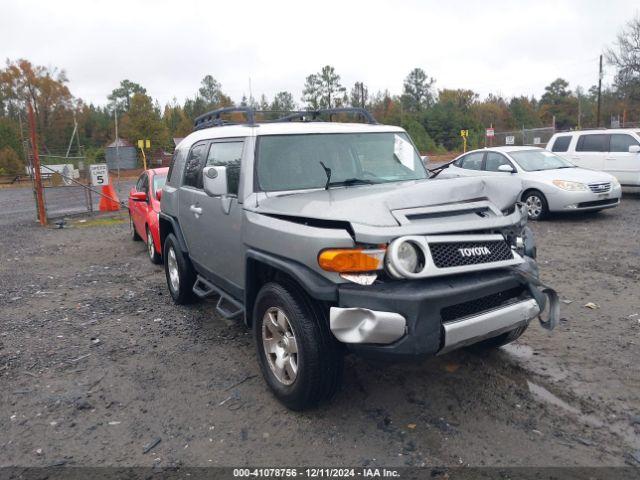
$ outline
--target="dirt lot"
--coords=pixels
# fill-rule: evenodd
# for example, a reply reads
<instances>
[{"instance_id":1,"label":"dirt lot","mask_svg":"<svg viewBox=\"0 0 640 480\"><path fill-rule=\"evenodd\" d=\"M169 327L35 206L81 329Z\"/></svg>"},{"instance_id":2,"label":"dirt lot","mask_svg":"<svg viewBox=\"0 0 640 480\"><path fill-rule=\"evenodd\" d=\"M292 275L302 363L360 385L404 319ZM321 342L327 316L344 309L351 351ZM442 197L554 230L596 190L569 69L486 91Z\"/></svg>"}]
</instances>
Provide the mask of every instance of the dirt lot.
<instances>
[{"instance_id":1,"label":"dirt lot","mask_svg":"<svg viewBox=\"0 0 640 480\"><path fill-rule=\"evenodd\" d=\"M461 351L413 364L377 365L355 358L348 359L344 387L332 404L301 414L285 410L270 394L260 376L249 332L241 325L215 317L211 301L184 308L172 305L161 268L148 262L143 243L131 241L125 214L70 222L67 229L42 228L18 215L2 218L0 258L0 465L198 466L215 465L331 465L338 466L473 465L636 466L640 464L640 246L640 195L626 195L621 208L593 215L563 216L533 225L538 237L543 280L558 288L563 300L562 322L552 335L534 324L516 344L488 354ZM146 454L143 446L160 441Z\"/></svg>"}]
</instances>

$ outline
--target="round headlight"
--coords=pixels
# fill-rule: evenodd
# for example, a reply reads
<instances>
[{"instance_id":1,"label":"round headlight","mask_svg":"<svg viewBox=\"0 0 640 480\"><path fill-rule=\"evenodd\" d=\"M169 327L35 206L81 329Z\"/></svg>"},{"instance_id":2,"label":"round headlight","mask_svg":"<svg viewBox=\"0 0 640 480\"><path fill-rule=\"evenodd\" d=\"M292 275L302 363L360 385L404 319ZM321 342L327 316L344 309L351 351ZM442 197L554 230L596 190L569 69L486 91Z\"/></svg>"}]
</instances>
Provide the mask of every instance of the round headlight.
<instances>
[{"instance_id":1,"label":"round headlight","mask_svg":"<svg viewBox=\"0 0 640 480\"><path fill-rule=\"evenodd\" d=\"M402 267L408 272L415 273L423 269L424 263L424 258L421 250L413 243L409 241L404 241L399 245L397 255L398 261Z\"/></svg>"}]
</instances>

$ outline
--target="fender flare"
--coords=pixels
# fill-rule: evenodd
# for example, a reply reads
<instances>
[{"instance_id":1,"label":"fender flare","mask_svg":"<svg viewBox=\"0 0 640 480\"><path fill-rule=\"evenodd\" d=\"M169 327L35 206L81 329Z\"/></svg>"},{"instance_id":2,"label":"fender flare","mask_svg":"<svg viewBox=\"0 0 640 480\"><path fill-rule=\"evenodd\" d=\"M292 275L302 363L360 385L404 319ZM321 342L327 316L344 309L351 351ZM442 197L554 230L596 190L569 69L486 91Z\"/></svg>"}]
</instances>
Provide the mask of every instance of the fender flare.
<instances>
[{"instance_id":1,"label":"fender flare","mask_svg":"<svg viewBox=\"0 0 640 480\"><path fill-rule=\"evenodd\" d=\"M159 223L160 245L163 249L164 240L168 234L173 233L177 240L178 246L182 252L187 253L188 251L185 239L179 224L177 220L173 217L166 214L162 212L159 212ZM171 232L170 232L167 226L168 223L171 227Z\"/></svg>"},{"instance_id":2,"label":"fender flare","mask_svg":"<svg viewBox=\"0 0 640 480\"><path fill-rule=\"evenodd\" d=\"M246 253L245 276L245 309L246 313L245 322L250 326L254 301L261 286L257 281L255 272L256 264L263 264L292 278L313 300L325 302L338 302L338 285L323 277L319 274L301 263L285 258L249 248Z\"/></svg>"}]
</instances>

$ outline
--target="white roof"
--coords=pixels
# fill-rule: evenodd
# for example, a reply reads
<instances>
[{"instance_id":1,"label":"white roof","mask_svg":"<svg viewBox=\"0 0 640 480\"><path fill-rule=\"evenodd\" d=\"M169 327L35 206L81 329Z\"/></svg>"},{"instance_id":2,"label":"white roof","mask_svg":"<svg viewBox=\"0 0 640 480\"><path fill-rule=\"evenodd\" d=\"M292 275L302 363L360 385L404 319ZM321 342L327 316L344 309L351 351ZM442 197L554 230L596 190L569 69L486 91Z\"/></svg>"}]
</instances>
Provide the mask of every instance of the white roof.
<instances>
[{"instance_id":1,"label":"white roof","mask_svg":"<svg viewBox=\"0 0 640 480\"><path fill-rule=\"evenodd\" d=\"M592 134L613 133L623 133L636 132L640 131L640 128L606 128L604 129L596 129L576 130L556 132L555 135L561 136L562 135Z\"/></svg>"},{"instance_id":2,"label":"white roof","mask_svg":"<svg viewBox=\"0 0 640 480\"><path fill-rule=\"evenodd\" d=\"M360 133L383 132L405 132L401 127L385 125L360 123L318 122L280 122L276 123L268 123L258 124L254 126L244 125L232 125L207 128L193 132L182 141L181 144L190 145L197 141L208 139L241 137L271 135L294 134L338 133Z\"/></svg>"},{"instance_id":3,"label":"white roof","mask_svg":"<svg viewBox=\"0 0 640 480\"><path fill-rule=\"evenodd\" d=\"M497 152L507 153L525 150L545 150L539 147L533 146L498 146L496 147L487 147L470 151L471 152L496 151Z\"/></svg>"}]
</instances>

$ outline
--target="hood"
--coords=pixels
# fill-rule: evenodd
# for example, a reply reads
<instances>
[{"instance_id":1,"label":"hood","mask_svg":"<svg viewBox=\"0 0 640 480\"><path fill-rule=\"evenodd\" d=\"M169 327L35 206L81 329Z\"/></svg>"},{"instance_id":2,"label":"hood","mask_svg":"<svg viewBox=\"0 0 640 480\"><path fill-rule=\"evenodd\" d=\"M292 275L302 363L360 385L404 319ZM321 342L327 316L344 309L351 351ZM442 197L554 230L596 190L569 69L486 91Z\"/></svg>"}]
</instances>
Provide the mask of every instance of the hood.
<instances>
[{"instance_id":1,"label":"hood","mask_svg":"<svg viewBox=\"0 0 640 480\"><path fill-rule=\"evenodd\" d=\"M507 209L515 203L522 186L521 181L513 177L498 178L490 177L430 179L407 182L344 187L281 195L270 194L266 199L261 199L255 211L260 213L349 222L378 227L398 226L399 222L393 212L400 210L467 202L473 200L488 200L501 210Z\"/></svg>"},{"instance_id":2,"label":"hood","mask_svg":"<svg viewBox=\"0 0 640 480\"><path fill-rule=\"evenodd\" d=\"M613 177L609 174L605 172L586 169L578 167L573 168L567 168L538 171L524 172L521 175L526 178L551 181L556 180L573 181L587 184L601 182L611 182Z\"/></svg>"}]
</instances>

